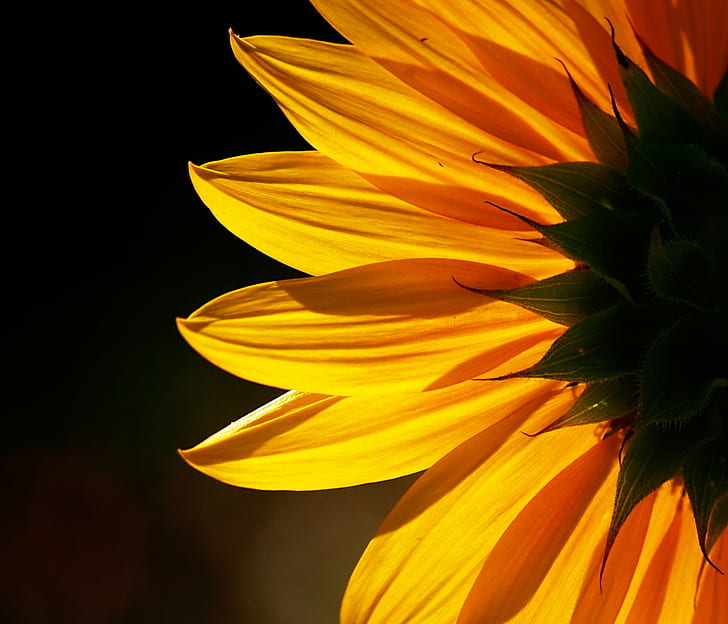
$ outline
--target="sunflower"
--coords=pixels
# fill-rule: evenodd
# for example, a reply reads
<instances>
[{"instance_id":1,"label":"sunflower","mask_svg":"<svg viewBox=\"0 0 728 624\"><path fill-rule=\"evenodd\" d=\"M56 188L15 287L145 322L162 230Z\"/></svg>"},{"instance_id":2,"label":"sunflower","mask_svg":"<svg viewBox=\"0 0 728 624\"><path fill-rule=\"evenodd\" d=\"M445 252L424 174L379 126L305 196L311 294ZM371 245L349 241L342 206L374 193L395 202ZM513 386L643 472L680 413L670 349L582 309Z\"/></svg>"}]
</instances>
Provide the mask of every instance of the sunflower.
<instances>
[{"instance_id":1,"label":"sunflower","mask_svg":"<svg viewBox=\"0 0 728 624\"><path fill-rule=\"evenodd\" d=\"M258 249L312 277L256 285L222 295L178 323L185 340L209 361L240 377L290 391L181 454L189 464L218 480L247 488L301 490L345 487L424 471L375 534L350 579L340 614L343 623L717 623L728 613L728 331L726 286L728 235L728 2L716 0L316 0L312 4L351 44L278 37L230 38L236 59L274 99L314 151L245 155L190 168L195 189L222 225Z\"/></svg>"}]
</instances>

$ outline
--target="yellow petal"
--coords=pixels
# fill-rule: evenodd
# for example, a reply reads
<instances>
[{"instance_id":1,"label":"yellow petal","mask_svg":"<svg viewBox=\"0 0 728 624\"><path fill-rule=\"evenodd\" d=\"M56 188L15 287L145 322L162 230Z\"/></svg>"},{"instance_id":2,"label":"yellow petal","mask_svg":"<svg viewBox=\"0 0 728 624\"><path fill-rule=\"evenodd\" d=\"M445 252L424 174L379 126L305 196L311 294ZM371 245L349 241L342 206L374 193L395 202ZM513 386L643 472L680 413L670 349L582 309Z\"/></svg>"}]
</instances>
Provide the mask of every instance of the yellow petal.
<instances>
[{"instance_id":1,"label":"yellow petal","mask_svg":"<svg viewBox=\"0 0 728 624\"><path fill-rule=\"evenodd\" d=\"M596 444L544 485L512 522L489 553L460 613L458 624L499 624L507 622L568 622L576 597L574 581L583 582L584 574L594 562L594 554L602 544L606 523L604 512L613 493L616 459L620 442L613 436Z\"/></svg>"},{"instance_id":2,"label":"yellow petal","mask_svg":"<svg viewBox=\"0 0 728 624\"><path fill-rule=\"evenodd\" d=\"M488 64L484 67L473 50L476 46L440 19L437 11L430 11L411 1L363 0L314 0L314 5L347 39L401 80L454 113L497 138L556 160L586 159L591 155L584 139L576 103L563 70L554 60L549 68L539 62L534 75L547 71L557 74L562 90L551 93L551 97L533 102L509 91L510 84L501 80ZM483 32L492 31L495 25L484 21L481 26ZM488 55L492 61L503 61L494 55ZM518 71L507 76L515 81ZM570 117L563 114L566 109L571 113Z\"/></svg>"},{"instance_id":3,"label":"yellow petal","mask_svg":"<svg viewBox=\"0 0 728 624\"><path fill-rule=\"evenodd\" d=\"M192 449L182 452L183 457L194 467L214 478L233 485L261 489L306 490L337 488L391 479L426 469L461 443L493 424L555 392L564 383L542 380L513 379L499 382L468 382L425 393L355 397L334 397L296 392L288 393L225 428Z\"/></svg>"},{"instance_id":4,"label":"yellow petal","mask_svg":"<svg viewBox=\"0 0 728 624\"><path fill-rule=\"evenodd\" d=\"M586 576L584 586L581 591L570 624L613 624L622 609L641 556L646 535L649 527L656 494L654 492L642 500L635 508L624 523L610 551L602 573L604 549L607 539L605 533L599 543L601 547L595 549L590 572Z\"/></svg>"},{"instance_id":5,"label":"yellow petal","mask_svg":"<svg viewBox=\"0 0 728 624\"><path fill-rule=\"evenodd\" d=\"M596 19L584 8L575 2L534 2L530 0L494 0L486 2L449 2L445 0L420 0L421 4L451 24L474 52L489 76L531 108L536 108L562 125L562 134L566 128L583 135L579 112L565 72L559 61L564 63L584 92L605 110L611 110L608 83L616 90L619 104L626 102L619 88L620 83L615 56L606 29L605 12L600 12ZM594 160L588 154L577 160Z\"/></svg>"},{"instance_id":6,"label":"yellow petal","mask_svg":"<svg viewBox=\"0 0 728 624\"><path fill-rule=\"evenodd\" d=\"M351 46L287 38L259 37L240 39L233 36L232 43L236 58L276 100L298 131L317 149L343 166L360 174L381 190L422 208L465 221L509 229L523 229L518 220L487 204L486 200L535 219L558 220L555 210L537 193L511 176L474 162L472 155L487 150L481 159L514 164L539 164L547 161L494 138L408 86Z\"/></svg>"},{"instance_id":7,"label":"yellow petal","mask_svg":"<svg viewBox=\"0 0 728 624\"><path fill-rule=\"evenodd\" d=\"M394 508L369 545L352 576L342 606L342 623L393 624L416 622L448 623L454 622L484 559L508 526L533 496L563 469L593 446L595 438L582 428L571 428L532 438L523 435L518 429L543 427L563 413L574 400L568 393L561 393L539 406L532 405L491 427L460 446L424 474Z\"/></svg>"},{"instance_id":8,"label":"yellow petal","mask_svg":"<svg viewBox=\"0 0 728 624\"><path fill-rule=\"evenodd\" d=\"M259 383L317 393L344 396L363 393L412 392L433 389L468 380L488 372L503 374L521 369L540 358L563 328L520 308L476 294L456 284L454 280L475 288L508 288L524 282L524 277L495 267L461 261L426 259L383 262L318 277L263 284L235 291L213 300L179 323L180 332L196 350L213 363L234 374ZM499 365L510 369L501 373Z\"/></svg>"},{"instance_id":9,"label":"yellow petal","mask_svg":"<svg viewBox=\"0 0 728 624\"><path fill-rule=\"evenodd\" d=\"M724 0L694 0L679 2L664 2L656 3L651 0L627 0L626 5L631 19L637 32L656 56L693 80L703 92L711 98L728 65L728 3Z\"/></svg>"},{"instance_id":10,"label":"yellow petal","mask_svg":"<svg viewBox=\"0 0 728 624\"><path fill-rule=\"evenodd\" d=\"M248 155L207 164L203 167L191 166L191 178L198 194L225 227L267 255L308 274L321 274L385 260L424 257L440 257L494 264L540 279L570 269L572 263L544 246L519 239L533 237L533 232L506 232L442 217L406 203L380 191L360 177L317 152L296 152Z\"/></svg>"},{"instance_id":11,"label":"yellow petal","mask_svg":"<svg viewBox=\"0 0 728 624\"><path fill-rule=\"evenodd\" d=\"M683 505L679 512L682 518L675 556L666 585L664 602L659 622L673 621L677 624L693 622L694 604L700 570L704 563L703 557L699 547L696 529L689 505Z\"/></svg>"}]
</instances>

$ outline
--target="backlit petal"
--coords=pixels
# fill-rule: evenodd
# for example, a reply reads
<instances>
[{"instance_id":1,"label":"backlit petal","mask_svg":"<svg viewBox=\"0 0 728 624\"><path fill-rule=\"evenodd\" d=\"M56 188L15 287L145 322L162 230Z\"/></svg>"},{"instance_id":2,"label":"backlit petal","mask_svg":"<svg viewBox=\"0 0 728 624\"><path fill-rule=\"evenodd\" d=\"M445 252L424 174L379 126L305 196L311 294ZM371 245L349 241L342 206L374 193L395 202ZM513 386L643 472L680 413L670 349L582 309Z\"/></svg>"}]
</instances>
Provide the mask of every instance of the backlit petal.
<instances>
[{"instance_id":1,"label":"backlit petal","mask_svg":"<svg viewBox=\"0 0 728 624\"><path fill-rule=\"evenodd\" d=\"M618 622L626 624L659 624L664 605L669 579L675 564L676 551L680 544L680 536L685 517L683 509L684 504L679 493L669 491L675 489L671 484L667 484L658 490L658 500L654 510L651 525L643 549L643 555L630 594L626 599ZM687 623L690 619L681 621Z\"/></svg>"},{"instance_id":2,"label":"backlit petal","mask_svg":"<svg viewBox=\"0 0 728 624\"><path fill-rule=\"evenodd\" d=\"M438 15L412 1L362 0L315 0L314 5L344 36L366 54L406 83L460 117L500 139L553 159L566 160L590 158L590 152L584 139L576 104L562 67L552 59L551 68L539 63L534 75L548 71L556 75L563 90L532 102L507 89L511 82L515 83L519 72L515 71L507 77L513 81L505 81L491 71L492 66L483 67L472 41L442 21ZM493 32L496 22L482 22L482 32ZM502 59L493 54L488 57L498 64Z\"/></svg>"},{"instance_id":3,"label":"backlit petal","mask_svg":"<svg viewBox=\"0 0 728 624\"><path fill-rule=\"evenodd\" d=\"M724 0L691 0L656 3L652 0L625 0L629 15L637 32L656 56L693 80L705 94L711 97L728 66L728 3Z\"/></svg>"},{"instance_id":4,"label":"backlit petal","mask_svg":"<svg viewBox=\"0 0 728 624\"><path fill-rule=\"evenodd\" d=\"M602 573L602 565L606 533L598 544L602 547L595 548L591 558L591 571L587 574L571 619L571 624L613 624L623 607L626 596L633 581L649 526L656 493L652 493L638 504L623 525L610 551Z\"/></svg>"},{"instance_id":5,"label":"backlit petal","mask_svg":"<svg viewBox=\"0 0 728 624\"><path fill-rule=\"evenodd\" d=\"M458 445L484 429L550 394L564 383L542 380L513 379L500 382L471 381L426 393L356 397L335 397L295 392L288 393L223 429L192 449L182 452L183 456L191 465L212 477L236 486L265 489L300 490L336 488L392 479L428 468Z\"/></svg>"},{"instance_id":6,"label":"backlit petal","mask_svg":"<svg viewBox=\"0 0 728 624\"><path fill-rule=\"evenodd\" d=\"M180 331L190 344L213 363L234 374L267 385L333 395L346 395L429 390L457 383L490 372L492 376L522 369L528 359L533 364L564 329L520 308L469 291L454 282L477 288L507 288L529 280L523 276L490 266L460 261L426 259L384 262L351 269L320 277L264 284L238 290L213 300L179 323Z\"/></svg>"},{"instance_id":7,"label":"backlit petal","mask_svg":"<svg viewBox=\"0 0 728 624\"><path fill-rule=\"evenodd\" d=\"M705 622L718 622L728 614L728 532L724 532L722 536L716 542L710 554L711 559L722 573L718 572L706 564L702 565L700 584L693 623L698 624Z\"/></svg>"},{"instance_id":8,"label":"backlit petal","mask_svg":"<svg viewBox=\"0 0 728 624\"><path fill-rule=\"evenodd\" d=\"M489 553L461 611L458 624L489 624L569 621L580 588L598 560L594 555L600 555L608 520L609 503L613 496L619 440L612 437L594 445L545 484L511 523ZM560 599L553 600L557 591Z\"/></svg>"},{"instance_id":9,"label":"backlit petal","mask_svg":"<svg viewBox=\"0 0 728 624\"><path fill-rule=\"evenodd\" d=\"M394 624L409 622L454 622L484 560L512 521L531 499L563 469L593 447L595 439L591 432L578 428L560 430L548 435L529 438L518 432L530 418L528 426L537 430L562 414L574 400L564 392L540 406L532 406L489 428L460 446L420 477L387 518L363 555L350 581L342 608L343 623Z\"/></svg>"},{"instance_id":10,"label":"backlit petal","mask_svg":"<svg viewBox=\"0 0 728 624\"><path fill-rule=\"evenodd\" d=\"M296 128L315 148L345 167L359 173L383 191L420 207L465 221L512 229L523 229L517 220L488 204L487 200L526 216L558 220L552 207L537 193L511 176L472 161L472 155L483 151L481 160L522 164L541 164L547 160L495 139L405 84L351 46L288 38L258 37L239 39L233 36L232 43L236 58L273 96Z\"/></svg>"},{"instance_id":11,"label":"backlit petal","mask_svg":"<svg viewBox=\"0 0 728 624\"><path fill-rule=\"evenodd\" d=\"M567 67L583 91L604 110L610 110L608 83L616 90L618 103L624 110L626 101L620 86L616 61L606 28L605 13L594 17L576 1L548 2L534 2L530 0L497 0L486 2L449 2L445 0L419 0L420 3L450 23L468 43L489 75L523 102L542 111L566 128L582 133L580 119L575 100L561 63Z\"/></svg>"},{"instance_id":12,"label":"backlit petal","mask_svg":"<svg viewBox=\"0 0 728 624\"><path fill-rule=\"evenodd\" d=\"M198 194L225 227L264 253L286 264L309 274L321 274L385 260L424 257L440 257L494 264L529 275L537 279L568 270L572 264L546 247L519 239L533 237L533 232L507 232L445 218L402 201L377 189L356 174L341 167L318 152L297 152L248 155L191 168L191 177Z\"/></svg>"}]
</instances>

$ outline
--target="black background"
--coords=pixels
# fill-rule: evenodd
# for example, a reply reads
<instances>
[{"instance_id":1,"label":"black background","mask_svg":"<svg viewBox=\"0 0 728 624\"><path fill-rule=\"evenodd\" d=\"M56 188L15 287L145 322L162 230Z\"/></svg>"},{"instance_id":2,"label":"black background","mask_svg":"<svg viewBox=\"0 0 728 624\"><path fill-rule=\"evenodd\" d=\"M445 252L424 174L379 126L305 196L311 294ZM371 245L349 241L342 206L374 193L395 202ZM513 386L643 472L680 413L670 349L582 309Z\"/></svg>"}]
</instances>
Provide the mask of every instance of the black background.
<instances>
[{"instance_id":1,"label":"black background","mask_svg":"<svg viewBox=\"0 0 728 624\"><path fill-rule=\"evenodd\" d=\"M325 624L336 621L339 601L359 553L409 480L322 493L254 492L222 485L188 468L176 454L281 392L236 379L203 361L178 335L173 322L217 295L253 283L296 276L293 270L269 260L223 229L195 195L187 176L187 161L200 163L245 153L307 148L271 100L237 64L228 45L228 28L241 35L280 34L341 41L305 1L281 1L262 4L217 2L170 6L99 3L87 9L57 5L49 10L25 6L23 14L7 19L5 173L3 245L5 371L4 378L3 512L1 517L0 620L21 623Z\"/></svg>"}]
</instances>

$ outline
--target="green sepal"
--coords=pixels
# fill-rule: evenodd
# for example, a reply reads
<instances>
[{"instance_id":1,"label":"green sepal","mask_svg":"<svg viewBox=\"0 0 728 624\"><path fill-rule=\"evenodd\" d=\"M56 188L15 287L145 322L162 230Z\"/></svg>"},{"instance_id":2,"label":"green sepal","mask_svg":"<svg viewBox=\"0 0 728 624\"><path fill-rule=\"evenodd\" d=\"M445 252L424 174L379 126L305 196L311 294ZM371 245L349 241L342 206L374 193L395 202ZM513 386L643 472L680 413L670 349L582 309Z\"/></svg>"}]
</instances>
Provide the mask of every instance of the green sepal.
<instances>
[{"instance_id":1,"label":"green sepal","mask_svg":"<svg viewBox=\"0 0 728 624\"><path fill-rule=\"evenodd\" d=\"M656 217L620 210L610 210L591 214L553 225L532 224L560 253L587 265L596 273L601 276L627 300L632 301L637 293L643 290L644 279L634 268L643 266L648 250L650 236Z\"/></svg>"},{"instance_id":2,"label":"green sepal","mask_svg":"<svg viewBox=\"0 0 728 624\"><path fill-rule=\"evenodd\" d=\"M662 92L676 102L692 117L700 121L703 125L719 132L725 132L726 125L712 101L688 78L658 58L639 36L637 37L646 60L656 85Z\"/></svg>"},{"instance_id":3,"label":"green sepal","mask_svg":"<svg viewBox=\"0 0 728 624\"><path fill-rule=\"evenodd\" d=\"M618 533L625 521L636 505L664 483L678 474L687 454L696 444L699 437L691 431L675 429L667 431L656 427L649 427L637 431L632 438L622 463L618 478L615 500L603 562L605 562Z\"/></svg>"},{"instance_id":4,"label":"green sepal","mask_svg":"<svg viewBox=\"0 0 728 624\"><path fill-rule=\"evenodd\" d=\"M611 115L603 111L590 100L582 91L567 70L567 74L578 105L585 134L590 147L599 162L611 168L621 172L627 171L627 152L624 137L619 122Z\"/></svg>"},{"instance_id":5,"label":"green sepal","mask_svg":"<svg viewBox=\"0 0 728 624\"><path fill-rule=\"evenodd\" d=\"M495 168L505 171L525 182L544 196L566 221L595 213L608 213L615 210L626 211L643 211L650 208L641 196L632 189L625 175L607 166L591 162L567 162L540 166L526 167L518 167L494 165Z\"/></svg>"},{"instance_id":6,"label":"green sepal","mask_svg":"<svg viewBox=\"0 0 728 624\"><path fill-rule=\"evenodd\" d=\"M720 253L726 246L725 233L728 229L728 212L725 199L728 195L728 169L701 149L693 145L676 144L672 145L649 143L633 138L627 140L630 159L627 175L629 182L638 190L654 200L671 228L680 237L699 240L709 249Z\"/></svg>"},{"instance_id":7,"label":"green sepal","mask_svg":"<svg viewBox=\"0 0 728 624\"><path fill-rule=\"evenodd\" d=\"M702 125L685 110L680 104L657 88L643 70L623 53L614 42L621 78L634 113L640 138L645 141L661 143L691 143L697 140L701 145L713 146L715 142L710 129Z\"/></svg>"},{"instance_id":8,"label":"green sepal","mask_svg":"<svg viewBox=\"0 0 728 624\"><path fill-rule=\"evenodd\" d=\"M690 500L697 528L700 546L707 560L710 561L709 552L717 539L728 525L728 421L720 423L728 414L719 414L718 401L713 401L715 412L710 420L717 423L720 431L714 438L692 450L686 458L683 467L683 475L686 490Z\"/></svg>"},{"instance_id":9,"label":"green sepal","mask_svg":"<svg viewBox=\"0 0 728 624\"><path fill-rule=\"evenodd\" d=\"M629 375L612 380L590 383L585 388L570 410L563 416L545 428L539 434L565 427L615 420L625 417L637 410L639 392L635 376Z\"/></svg>"},{"instance_id":10,"label":"green sepal","mask_svg":"<svg viewBox=\"0 0 728 624\"><path fill-rule=\"evenodd\" d=\"M713 100L718 111L726 122L728 122L728 71L726 71L714 92Z\"/></svg>"},{"instance_id":11,"label":"green sepal","mask_svg":"<svg viewBox=\"0 0 728 624\"><path fill-rule=\"evenodd\" d=\"M692 418L705 407L716 389L728 386L728 331L721 319L704 314L690 313L660 334L649 347L642 363L640 409L637 424L643 426L659 423L684 422Z\"/></svg>"},{"instance_id":12,"label":"green sepal","mask_svg":"<svg viewBox=\"0 0 728 624\"><path fill-rule=\"evenodd\" d=\"M647 309L633 307L621 302L603 311L594 314L566 330L552 345L540 361L523 371L508 376L538 377L578 382L603 381L637 373L644 350L652 337L654 321Z\"/></svg>"},{"instance_id":13,"label":"green sepal","mask_svg":"<svg viewBox=\"0 0 728 624\"><path fill-rule=\"evenodd\" d=\"M719 289L723 290L724 286L713 283L713 267L699 244L691 241L681 240L662 242L658 235L654 235L648 257L648 274L651 286L657 294L670 301L686 303L701 310L715 309L713 303L717 298L717 291L714 297L712 291Z\"/></svg>"},{"instance_id":14,"label":"green sepal","mask_svg":"<svg viewBox=\"0 0 728 624\"><path fill-rule=\"evenodd\" d=\"M524 286L506 290L479 290L475 291L488 296L511 303L532 311L556 323L571 326L596 312L604 309L616 302L617 294L606 282L587 269L576 269Z\"/></svg>"}]
</instances>

